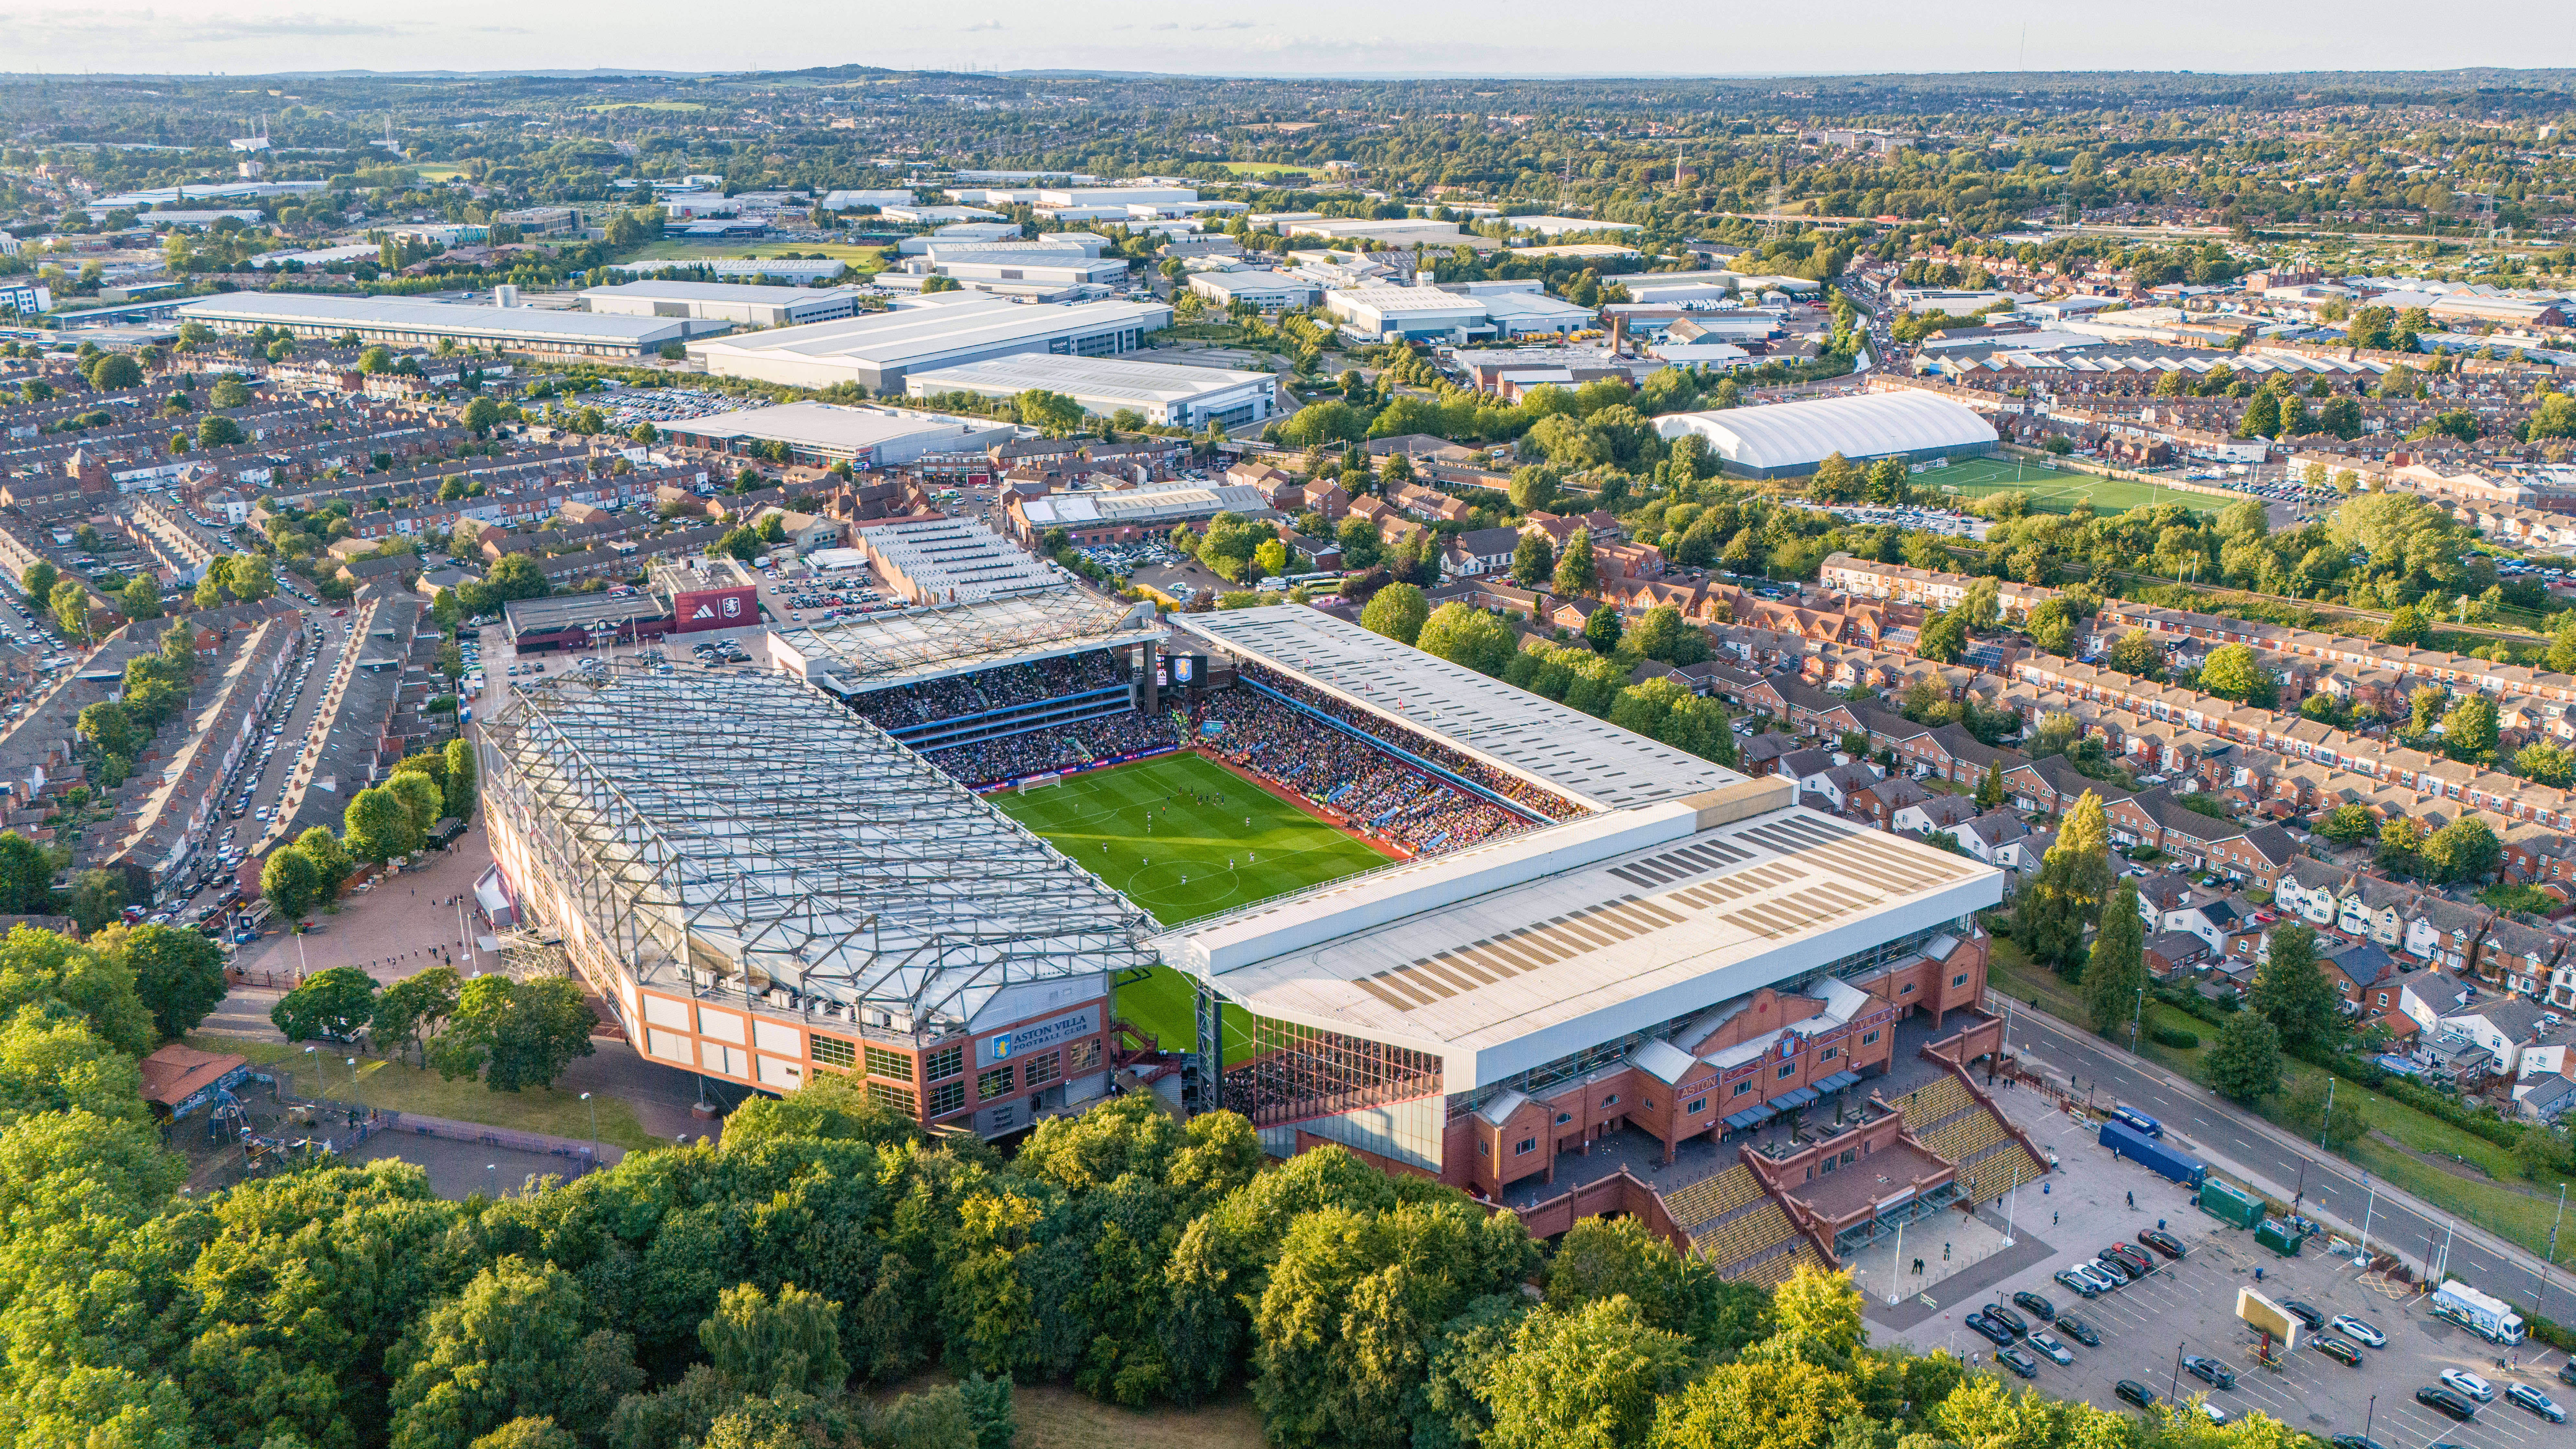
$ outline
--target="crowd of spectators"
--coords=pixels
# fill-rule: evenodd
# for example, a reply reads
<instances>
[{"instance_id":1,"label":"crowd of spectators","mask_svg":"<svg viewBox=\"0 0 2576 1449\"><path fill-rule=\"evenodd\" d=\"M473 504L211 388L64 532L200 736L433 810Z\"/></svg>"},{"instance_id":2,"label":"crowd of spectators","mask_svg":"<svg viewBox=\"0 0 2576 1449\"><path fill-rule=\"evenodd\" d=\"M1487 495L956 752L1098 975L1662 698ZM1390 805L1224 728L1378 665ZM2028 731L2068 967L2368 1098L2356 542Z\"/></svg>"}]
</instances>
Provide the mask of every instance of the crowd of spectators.
<instances>
[{"instance_id":1,"label":"crowd of spectators","mask_svg":"<svg viewBox=\"0 0 2576 1449\"><path fill-rule=\"evenodd\" d=\"M1174 749L1178 743L1174 719L1167 714L1132 711L1064 726L1052 726L928 753L924 757L971 789L1054 771L1082 768L1102 760L1148 751Z\"/></svg>"},{"instance_id":2,"label":"crowd of spectators","mask_svg":"<svg viewBox=\"0 0 2576 1449\"><path fill-rule=\"evenodd\" d=\"M1242 666L1241 679L1252 680L1388 744L1422 758L1483 788L1559 822L1588 813L1586 806L1515 775L1495 769L1456 750L1418 734L1395 727L1381 717L1323 695L1249 661Z\"/></svg>"},{"instance_id":3,"label":"crowd of spectators","mask_svg":"<svg viewBox=\"0 0 2576 1449\"><path fill-rule=\"evenodd\" d=\"M861 694L855 697L852 705L862 717L889 731L1039 703L1127 682L1122 663L1105 650L1018 664Z\"/></svg>"},{"instance_id":4,"label":"crowd of spectators","mask_svg":"<svg viewBox=\"0 0 2576 1449\"><path fill-rule=\"evenodd\" d=\"M1358 824L1399 841L1420 854L1457 849L1527 825L1528 821L1254 690L1241 688L1220 692L1200 708L1202 745L1239 767L1338 810ZM1212 737L1206 734L1203 723L1212 719L1222 726Z\"/></svg>"}]
</instances>

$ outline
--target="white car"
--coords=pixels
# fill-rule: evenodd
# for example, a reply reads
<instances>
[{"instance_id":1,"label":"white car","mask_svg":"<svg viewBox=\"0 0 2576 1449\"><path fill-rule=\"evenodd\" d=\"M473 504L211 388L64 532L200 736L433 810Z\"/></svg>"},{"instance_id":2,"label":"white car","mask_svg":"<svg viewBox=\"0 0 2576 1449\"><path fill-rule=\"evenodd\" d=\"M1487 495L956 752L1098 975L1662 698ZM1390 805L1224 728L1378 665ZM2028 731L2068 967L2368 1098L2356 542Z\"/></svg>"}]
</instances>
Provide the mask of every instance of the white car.
<instances>
[{"instance_id":1,"label":"white car","mask_svg":"<svg viewBox=\"0 0 2576 1449\"><path fill-rule=\"evenodd\" d=\"M2328 1326L2337 1333L2373 1348L2384 1348L2387 1343L2386 1335L2374 1326L2351 1315L2337 1315Z\"/></svg>"},{"instance_id":2,"label":"white car","mask_svg":"<svg viewBox=\"0 0 2576 1449\"><path fill-rule=\"evenodd\" d=\"M2111 1291L2125 1284L2126 1279L2106 1271L2091 1260L2073 1266L2071 1271L2093 1284L2100 1291Z\"/></svg>"},{"instance_id":3,"label":"white car","mask_svg":"<svg viewBox=\"0 0 2576 1449\"><path fill-rule=\"evenodd\" d=\"M2442 1384L2479 1403L2493 1402L2496 1390L2490 1383L2477 1375L2464 1370L2450 1369L2442 1372L2439 1377Z\"/></svg>"}]
</instances>

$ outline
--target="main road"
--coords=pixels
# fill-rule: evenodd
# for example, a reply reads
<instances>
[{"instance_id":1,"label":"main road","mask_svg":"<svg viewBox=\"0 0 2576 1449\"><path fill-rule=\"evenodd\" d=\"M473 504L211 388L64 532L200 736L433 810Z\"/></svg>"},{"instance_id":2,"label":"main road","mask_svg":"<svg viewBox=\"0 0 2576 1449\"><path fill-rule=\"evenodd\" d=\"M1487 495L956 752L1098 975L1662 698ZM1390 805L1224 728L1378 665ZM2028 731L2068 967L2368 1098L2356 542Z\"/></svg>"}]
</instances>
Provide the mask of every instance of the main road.
<instances>
[{"instance_id":1,"label":"main road","mask_svg":"<svg viewBox=\"0 0 2576 1449\"><path fill-rule=\"evenodd\" d=\"M2349 1162L2237 1109L2202 1087L2098 1037L2017 1002L2010 1002L2009 1049L2069 1082L2072 1092L2106 1109L2114 1100L2150 1115L2183 1144L2265 1178L2286 1199L2297 1195L2299 1210L2366 1232L2370 1247L2398 1256L2421 1276L2430 1264L2447 1264L2444 1273L2520 1306L2536 1304L2544 1315L2564 1323L2576 1317L2576 1288L2563 1272L2541 1272L2541 1259L2472 1224L2372 1180Z\"/></svg>"}]
</instances>

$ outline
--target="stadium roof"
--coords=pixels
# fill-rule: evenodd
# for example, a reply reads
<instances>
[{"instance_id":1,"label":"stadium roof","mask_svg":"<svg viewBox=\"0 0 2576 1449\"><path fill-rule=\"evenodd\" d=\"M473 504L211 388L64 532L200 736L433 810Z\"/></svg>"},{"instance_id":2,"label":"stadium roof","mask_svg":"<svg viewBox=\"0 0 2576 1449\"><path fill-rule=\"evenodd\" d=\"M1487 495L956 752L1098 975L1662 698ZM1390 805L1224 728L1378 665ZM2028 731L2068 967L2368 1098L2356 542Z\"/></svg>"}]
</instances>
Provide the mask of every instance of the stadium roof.
<instances>
[{"instance_id":1,"label":"stadium roof","mask_svg":"<svg viewBox=\"0 0 2576 1449\"><path fill-rule=\"evenodd\" d=\"M519 793L535 847L581 900L588 922L640 981L682 990L684 967L755 993L783 986L811 998L909 1012L914 1020L968 1020L1005 985L1149 965L1151 919L1069 860L841 705L785 676L764 671L660 673L618 668L597 684L564 675L513 690L484 733L502 763L490 787Z\"/></svg>"},{"instance_id":2,"label":"stadium roof","mask_svg":"<svg viewBox=\"0 0 2576 1449\"><path fill-rule=\"evenodd\" d=\"M1279 605L1171 618L1176 627L1407 729L1414 731L1597 808L1615 809L1705 792L1740 782L1741 774L1302 605Z\"/></svg>"},{"instance_id":3,"label":"stadium roof","mask_svg":"<svg viewBox=\"0 0 2576 1449\"><path fill-rule=\"evenodd\" d=\"M1706 795L1602 815L1380 870L1160 937L1164 958L1258 1015L1440 1055L1446 1092L1464 1092L1788 980L1876 971L1889 944L1926 936L2001 900L2001 873L1977 861L1790 805L1795 787L1777 779L1749 781Z\"/></svg>"},{"instance_id":4,"label":"stadium roof","mask_svg":"<svg viewBox=\"0 0 2576 1449\"><path fill-rule=\"evenodd\" d=\"M1166 637L1150 606L1109 599L1069 584L1050 591L963 604L884 612L774 631L782 646L804 657L810 667L835 676L844 694L980 671L1006 664L1117 644L1159 642Z\"/></svg>"},{"instance_id":5,"label":"stadium roof","mask_svg":"<svg viewBox=\"0 0 2576 1449\"><path fill-rule=\"evenodd\" d=\"M1658 433L1669 439L1694 431L1709 439L1720 458L1748 469L1780 469L1812 465L1837 452L1850 459L1939 449L1992 446L1996 429L1973 409L1926 391L1909 390L1665 416L1656 420Z\"/></svg>"}]
</instances>

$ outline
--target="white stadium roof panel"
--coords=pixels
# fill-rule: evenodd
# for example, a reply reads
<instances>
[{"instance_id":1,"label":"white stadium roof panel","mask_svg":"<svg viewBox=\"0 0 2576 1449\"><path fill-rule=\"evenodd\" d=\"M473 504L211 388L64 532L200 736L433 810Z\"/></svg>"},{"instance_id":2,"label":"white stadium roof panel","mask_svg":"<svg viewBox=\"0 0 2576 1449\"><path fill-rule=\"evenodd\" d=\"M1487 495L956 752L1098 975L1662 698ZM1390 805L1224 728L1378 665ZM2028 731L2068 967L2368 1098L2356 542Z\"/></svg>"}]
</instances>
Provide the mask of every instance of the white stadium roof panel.
<instances>
[{"instance_id":1,"label":"white stadium roof panel","mask_svg":"<svg viewBox=\"0 0 2576 1449\"><path fill-rule=\"evenodd\" d=\"M1991 446L1997 441L1994 427L1971 408L1929 392L1906 390L1666 416L1657 420L1658 433L1670 439L1692 430L1710 439L1722 459L1746 469L1761 470L1809 466L1836 452L1852 457Z\"/></svg>"}]
</instances>

